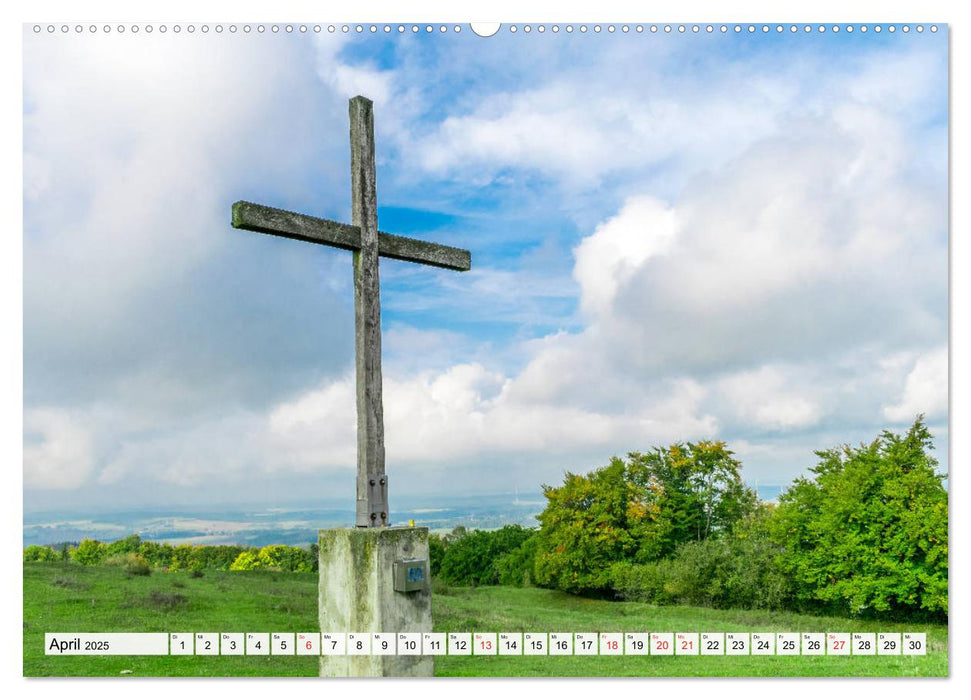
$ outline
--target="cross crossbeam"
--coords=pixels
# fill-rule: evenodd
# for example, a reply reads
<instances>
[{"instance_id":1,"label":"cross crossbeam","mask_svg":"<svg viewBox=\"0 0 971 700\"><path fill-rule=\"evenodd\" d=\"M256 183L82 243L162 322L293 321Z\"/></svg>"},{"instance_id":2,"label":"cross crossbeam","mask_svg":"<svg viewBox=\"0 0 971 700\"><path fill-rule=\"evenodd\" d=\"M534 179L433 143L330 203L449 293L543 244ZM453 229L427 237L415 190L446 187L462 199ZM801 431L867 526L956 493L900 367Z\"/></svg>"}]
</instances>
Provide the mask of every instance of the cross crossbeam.
<instances>
[{"instance_id":1,"label":"cross crossbeam","mask_svg":"<svg viewBox=\"0 0 971 700\"><path fill-rule=\"evenodd\" d=\"M232 205L232 224L234 228L273 235L307 242L323 244L351 251L359 250L361 246L361 231L360 227L245 201L238 201ZM458 271L468 271L471 267L470 251L466 250L378 231L378 252L381 257L423 264Z\"/></svg>"}]
</instances>

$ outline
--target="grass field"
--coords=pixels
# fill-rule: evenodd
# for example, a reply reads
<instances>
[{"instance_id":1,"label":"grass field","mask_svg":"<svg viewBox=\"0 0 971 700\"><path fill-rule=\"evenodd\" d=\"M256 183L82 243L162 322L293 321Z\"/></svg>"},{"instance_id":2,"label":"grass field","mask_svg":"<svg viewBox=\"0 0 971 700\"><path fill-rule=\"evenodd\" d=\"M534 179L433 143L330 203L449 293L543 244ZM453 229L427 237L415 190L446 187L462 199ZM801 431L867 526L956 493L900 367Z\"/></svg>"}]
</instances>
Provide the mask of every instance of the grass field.
<instances>
[{"instance_id":1,"label":"grass field","mask_svg":"<svg viewBox=\"0 0 971 700\"><path fill-rule=\"evenodd\" d=\"M202 578L191 578L188 573L154 574L149 577L128 577L121 568L81 566L69 563L24 563L24 676L117 676L128 670L132 676L316 676L316 657L217 657L195 656L141 657L49 657L44 654L44 632L300 632L317 630L317 574L207 571ZM436 657L436 676L943 676L948 674L946 625L878 623L758 611L727 611L675 606L665 607L584 599L548 590L486 587L441 589L432 599L435 631L543 632L658 631L670 632L839 631L910 631L927 633L927 656L879 657L624 657Z\"/></svg>"}]
</instances>

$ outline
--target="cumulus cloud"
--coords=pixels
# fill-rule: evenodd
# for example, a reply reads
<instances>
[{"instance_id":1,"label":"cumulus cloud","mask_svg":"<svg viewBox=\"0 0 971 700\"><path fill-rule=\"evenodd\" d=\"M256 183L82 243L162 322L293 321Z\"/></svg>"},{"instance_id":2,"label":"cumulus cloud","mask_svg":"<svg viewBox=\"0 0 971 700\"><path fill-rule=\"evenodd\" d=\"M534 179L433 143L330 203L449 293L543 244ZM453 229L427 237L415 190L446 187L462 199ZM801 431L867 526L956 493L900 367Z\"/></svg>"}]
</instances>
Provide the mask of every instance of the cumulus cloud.
<instances>
[{"instance_id":1,"label":"cumulus cloud","mask_svg":"<svg viewBox=\"0 0 971 700\"><path fill-rule=\"evenodd\" d=\"M935 349L916 358L904 381L903 390L897 402L884 407L883 414L889 420L896 422L910 422L919 414L924 414L926 418L932 420L946 416L948 405L948 351L945 347Z\"/></svg>"}]
</instances>

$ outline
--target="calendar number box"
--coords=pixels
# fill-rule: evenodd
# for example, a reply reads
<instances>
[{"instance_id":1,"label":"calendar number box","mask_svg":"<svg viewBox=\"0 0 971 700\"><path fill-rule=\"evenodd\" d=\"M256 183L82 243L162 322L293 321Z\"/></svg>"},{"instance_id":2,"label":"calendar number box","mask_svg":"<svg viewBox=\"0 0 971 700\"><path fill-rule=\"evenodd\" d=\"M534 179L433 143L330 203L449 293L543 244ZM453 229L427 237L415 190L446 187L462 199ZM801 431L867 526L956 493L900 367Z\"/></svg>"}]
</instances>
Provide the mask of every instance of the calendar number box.
<instances>
[{"instance_id":1,"label":"calendar number box","mask_svg":"<svg viewBox=\"0 0 971 700\"><path fill-rule=\"evenodd\" d=\"M590 632L574 633L574 655L596 655L599 653L598 646L598 634Z\"/></svg>"},{"instance_id":2,"label":"calendar number box","mask_svg":"<svg viewBox=\"0 0 971 700\"><path fill-rule=\"evenodd\" d=\"M624 650L626 655L648 655L650 648L650 639L648 633L626 633L624 640Z\"/></svg>"},{"instance_id":3,"label":"calendar number box","mask_svg":"<svg viewBox=\"0 0 971 700\"><path fill-rule=\"evenodd\" d=\"M422 653L425 655L443 655L447 653L447 637L445 633L422 633Z\"/></svg>"},{"instance_id":4,"label":"calendar number box","mask_svg":"<svg viewBox=\"0 0 971 700\"><path fill-rule=\"evenodd\" d=\"M170 633L169 638L170 655L194 655L193 640L193 633L179 632L181 633Z\"/></svg>"},{"instance_id":5,"label":"calendar number box","mask_svg":"<svg viewBox=\"0 0 971 700\"><path fill-rule=\"evenodd\" d=\"M926 633L903 633L902 638L902 655L926 655Z\"/></svg>"},{"instance_id":6,"label":"calendar number box","mask_svg":"<svg viewBox=\"0 0 971 700\"><path fill-rule=\"evenodd\" d=\"M414 632L416 633L399 633L397 636L397 651L398 655L422 655L422 633Z\"/></svg>"},{"instance_id":7,"label":"calendar number box","mask_svg":"<svg viewBox=\"0 0 971 700\"><path fill-rule=\"evenodd\" d=\"M270 637L269 633L246 633L246 655L270 655Z\"/></svg>"},{"instance_id":8,"label":"calendar number box","mask_svg":"<svg viewBox=\"0 0 971 700\"><path fill-rule=\"evenodd\" d=\"M320 633L296 633L296 655L321 655L321 640Z\"/></svg>"},{"instance_id":9,"label":"calendar number box","mask_svg":"<svg viewBox=\"0 0 971 700\"><path fill-rule=\"evenodd\" d=\"M478 656L489 655L497 655L498 651L498 641L496 633L474 633L473 638L473 654Z\"/></svg>"},{"instance_id":10,"label":"calendar number box","mask_svg":"<svg viewBox=\"0 0 971 700\"><path fill-rule=\"evenodd\" d=\"M825 637L824 633L803 633L801 638L802 644L802 655L825 655Z\"/></svg>"},{"instance_id":11,"label":"calendar number box","mask_svg":"<svg viewBox=\"0 0 971 700\"><path fill-rule=\"evenodd\" d=\"M830 632L826 634L827 646L827 655L844 656L850 655L851 651L851 638L849 633Z\"/></svg>"},{"instance_id":12,"label":"calendar number box","mask_svg":"<svg viewBox=\"0 0 971 700\"><path fill-rule=\"evenodd\" d=\"M776 634L776 655L800 655L800 637L798 633L787 633L781 632Z\"/></svg>"},{"instance_id":13,"label":"calendar number box","mask_svg":"<svg viewBox=\"0 0 971 700\"><path fill-rule=\"evenodd\" d=\"M724 633L700 633L699 648L701 655L724 655L725 636Z\"/></svg>"},{"instance_id":14,"label":"calendar number box","mask_svg":"<svg viewBox=\"0 0 971 700\"><path fill-rule=\"evenodd\" d=\"M343 656L347 654L347 635L343 633L321 633L321 644L320 646L322 655L328 655Z\"/></svg>"},{"instance_id":15,"label":"calendar number box","mask_svg":"<svg viewBox=\"0 0 971 700\"><path fill-rule=\"evenodd\" d=\"M373 655L380 655L384 656L391 655L396 655L396 636L392 633L373 633L371 646Z\"/></svg>"},{"instance_id":16,"label":"calendar number box","mask_svg":"<svg viewBox=\"0 0 971 700\"><path fill-rule=\"evenodd\" d=\"M725 655L749 655L750 651L750 637L749 633L742 633L738 632L732 633L730 632L725 634Z\"/></svg>"},{"instance_id":17,"label":"calendar number box","mask_svg":"<svg viewBox=\"0 0 971 700\"><path fill-rule=\"evenodd\" d=\"M498 638L498 651L499 655L521 655L523 652L523 633L499 633Z\"/></svg>"},{"instance_id":18,"label":"calendar number box","mask_svg":"<svg viewBox=\"0 0 971 700\"><path fill-rule=\"evenodd\" d=\"M245 651L244 633L220 633L220 655L243 655Z\"/></svg>"},{"instance_id":19,"label":"calendar number box","mask_svg":"<svg viewBox=\"0 0 971 700\"><path fill-rule=\"evenodd\" d=\"M876 637L875 633L852 633L852 655L875 655L877 646Z\"/></svg>"},{"instance_id":20,"label":"calendar number box","mask_svg":"<svg viewBox=\"0 0 971 700\"><path fill-rule=\"evenodd\" d=\"M573 655L573 633L553 632L549 634L549 655Z\"/></svg>"},{"instance_id":21,"label":"calendar number box","mask_svg":"<svg viewBox=\"0 0 971 700\"><path fill-rule=\"evenodd\" d=\"M650 633L650 655L674 655L674 633Z\"/></svg>"},{"instance_id":22,"label":"calendar number box","mask_svg":"<svg viewBox=\"0 0 971 700\"><path fill-rule=\"evenodd\" d=\"M371 655L371 633L347 633L346 652L347 655Z\"/></svg>"},{"instance_id":23,"label":"calendar number box","mask_svg":"<svg viewBox=\"0 0 971 700\"><path fill-rule=\"evenodd\" d=\"M688 633L683 632L675 634L675 655L699 655L700 635L697 633Z\"/></svg>"},{"instance_id":24,"label":"calendar number box","mask_svg":"<svg viewBox=\"0 0 971 700\"><path fill-rule=\"evenodd\" d=\"M448 633L448 655L472 655L472 637L471 633Z\"/></svg>"},{"instance_id":25,"label":"calendar number box","mask_svg":"<svg viewBox=\"0 0 971 700\"><path fill-rule=\"evenodd\" d=\"M771 633L751 633L751 655L775 655L775 634Z\"/></svg>"},{"instance_id":26,"label":"calendar number box","mask_svg":"<svg viewBox=\"0 0 971 700\"><path fill-rule=\"evenodd\" d=\"M525 633L523 636L523 651L525 655L547 655L549 647L548 633Z\"/></svg>"},{"instance_id":27,"label":"calendar number box","mask_svg":"<svg viewBox=\"0 0 971 700\"><path fill-rule=\"evenodd\" d=\"M900 655L902 652L901 633L878 633L877 638L877 651L878 655Z\"/></svg>"},{"instance_id":28,"label":"calendar number box","mask_svg":"<svg viewBox=\"0 0 971 700\"><path fill-rule=\"evenodd\" d=\"M271 655L295 655L295 633L272 633L270 638L271 640Z\"/></svg>"},{"instance_id":29,"label":"calendar number box","mask_svg":"<svg viewBox=\"0 0 971 700\"><path fill-rule=\"evenodd\" d=\"M196 655L219 655L219 633L195 633L195 651Z\"/></svg>"},{"instance_id":30,"label":"calendar number box","mask_svg":"<svg viewBox=\"0 0 971 700\"><path fill-rule=\"evenodd\" d=\"M604 632L600 634L599 641L600 655L622 655L624 647L623 642L623 633L612 633Z\"/></svg>"}]
</instances>

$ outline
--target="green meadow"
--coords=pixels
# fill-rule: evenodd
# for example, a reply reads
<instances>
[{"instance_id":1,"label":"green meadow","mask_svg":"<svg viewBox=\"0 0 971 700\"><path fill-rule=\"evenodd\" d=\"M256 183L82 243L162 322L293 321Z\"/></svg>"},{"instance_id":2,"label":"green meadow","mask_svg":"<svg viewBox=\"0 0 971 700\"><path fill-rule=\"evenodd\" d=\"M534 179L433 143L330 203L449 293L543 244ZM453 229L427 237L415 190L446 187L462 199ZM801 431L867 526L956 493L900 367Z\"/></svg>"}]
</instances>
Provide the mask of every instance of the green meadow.
<instances>
[{"instance_id":1,"label":"green meadow","mask_svg":"<svg viewBox=\"0 0 971 700\"><path fill-rule=\"evenodd\" d=\"M143 656L45 656L44 632L312 632L317 630L317 574L262 571L207 571L199 579L186 572L131 576L119 567L38 562L24 564L24 676L316 676L317 658L298 656ZM828 657L744 656L711 657L553 656L436 657L436 676L946 676L948 672L948 631L946 625L874 622L761 611L729 610L594 600L538 588L484 587L473 588L437 586L432 600L436 632L603 632L753 632L764 631L925 632L928 644L927 656Z\"/></svg>"}]
</instances>

